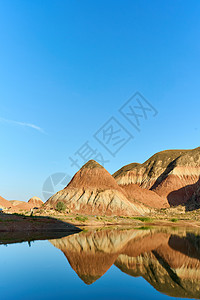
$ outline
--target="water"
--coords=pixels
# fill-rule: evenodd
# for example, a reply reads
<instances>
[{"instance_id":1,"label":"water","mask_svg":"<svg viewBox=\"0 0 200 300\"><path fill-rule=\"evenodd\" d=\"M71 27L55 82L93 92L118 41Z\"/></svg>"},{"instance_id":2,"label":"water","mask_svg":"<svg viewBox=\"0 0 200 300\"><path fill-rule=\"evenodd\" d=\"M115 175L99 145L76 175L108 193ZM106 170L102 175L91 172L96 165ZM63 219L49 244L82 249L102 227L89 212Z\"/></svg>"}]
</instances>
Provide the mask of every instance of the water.
<instances>
[{"instance_id":1,"label":"water","mask_svg":"<svg viewBox=\"0 0 200 300\"><path fill-rule=\"evenodd\" d=\"M164 228L118 229L108 228L101 230L88 230L57 239L17 243L13 243L9 236L7 242L4 235L3 243L9 243L0 245L1 265L0 287L1 299L103 299L165 299L173 297L184 298L200 298L200 232L177 228Z\"/></svg>"}]
</instances>

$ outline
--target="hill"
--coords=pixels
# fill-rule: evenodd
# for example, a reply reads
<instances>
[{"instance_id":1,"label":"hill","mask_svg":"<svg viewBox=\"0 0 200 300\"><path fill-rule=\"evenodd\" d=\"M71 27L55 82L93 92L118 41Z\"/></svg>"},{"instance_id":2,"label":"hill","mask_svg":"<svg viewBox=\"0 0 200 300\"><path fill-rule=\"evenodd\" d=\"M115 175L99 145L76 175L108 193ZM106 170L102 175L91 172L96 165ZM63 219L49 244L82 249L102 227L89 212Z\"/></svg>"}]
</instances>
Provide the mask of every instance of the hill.
<instances>
[{"instance_id":1,"label":"hill","mask_svg":"<svg viewBox=\"0 0 200 300\"><path fill-rule=\"evenodd\" d=\"M62 190L58 192L54 195L46 202L46 206L56 207L57 203L63 201L66 205L68 210L74 213L79 213L93 215L128 215L126 216L142 214L146 212L149 212L149 208L138 202L134 201L130 202L127 198L126 194L123 190L117 183L110 173L104 168L94 160L90 160L76 173L68 185Z\"/></svg>"},{"instance_id":2,"label":"hill","mask_svg":"<svg viewBox=\"0 0 200 300\"><path fill-rule=\"evenodd\" d=\"M123 167L113 174L113 175L120 187L125 187L129 186L129 191L133 185L136 184L141 188L151 190L165 201L165 205L169 204L171 206L182 204L186 203L192 196L196 192L198 185L197 183L200 177L200 147L190 150L166 150L155 154L142 164L132 163ZM132 192L132 199L134 196L134 192Z\"/></svg>"}]
</instances>

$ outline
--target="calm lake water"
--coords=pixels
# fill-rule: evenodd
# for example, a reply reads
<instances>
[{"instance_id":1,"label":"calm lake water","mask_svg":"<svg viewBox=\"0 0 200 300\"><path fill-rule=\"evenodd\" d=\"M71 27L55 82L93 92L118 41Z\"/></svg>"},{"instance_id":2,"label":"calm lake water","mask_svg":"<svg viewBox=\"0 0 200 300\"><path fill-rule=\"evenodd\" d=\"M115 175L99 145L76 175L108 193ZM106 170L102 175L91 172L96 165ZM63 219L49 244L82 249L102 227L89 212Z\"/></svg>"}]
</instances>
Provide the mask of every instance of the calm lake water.
<instances>
[{"instance_id":1,"label":"calm lake water","mask_svg":"<svg viewBox=\"0 0 200 300\"><path fill-rule=\"evenodd\" d=\"M1 299L97 299L165 299L173 297L182 298L200 298L200 232L177 228L165 229L161 228L119 229L108 228L101 230L88 230L58 239L46 240L40 240L32 242L12 243L12 238L4 239L3 243L9 243L0 245L1 265L0 287Z\"/></svg>"}]
</instances>

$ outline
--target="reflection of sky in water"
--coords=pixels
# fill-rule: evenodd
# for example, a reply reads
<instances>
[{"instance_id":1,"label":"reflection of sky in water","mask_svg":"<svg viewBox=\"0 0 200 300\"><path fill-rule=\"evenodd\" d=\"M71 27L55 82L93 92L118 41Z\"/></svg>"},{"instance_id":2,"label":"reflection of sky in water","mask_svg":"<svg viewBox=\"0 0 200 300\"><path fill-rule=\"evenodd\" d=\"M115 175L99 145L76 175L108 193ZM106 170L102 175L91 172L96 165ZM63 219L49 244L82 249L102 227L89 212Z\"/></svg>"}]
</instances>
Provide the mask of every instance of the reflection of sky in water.
<instances>
[{"instance_id":1,"label":"reflection of sky in water","mask_svg":"<svg viewBox=\"0 0 200 300\"><path fill-rule=\"evenodd\" d=\"M61 251L57 249L48 241L37 241L32 243L30 248L27 243L13 244L7 246L3 245L0 246L1 264L0 286L1 290L1 300L8 299L102 299L158 299L171 298L158 292L148 283L142 277L136 278L132 277L120 271L117 267L113 266L98 280L89 286L84 283L71 268L66 258Z\"/></svg>"}]
</instances>

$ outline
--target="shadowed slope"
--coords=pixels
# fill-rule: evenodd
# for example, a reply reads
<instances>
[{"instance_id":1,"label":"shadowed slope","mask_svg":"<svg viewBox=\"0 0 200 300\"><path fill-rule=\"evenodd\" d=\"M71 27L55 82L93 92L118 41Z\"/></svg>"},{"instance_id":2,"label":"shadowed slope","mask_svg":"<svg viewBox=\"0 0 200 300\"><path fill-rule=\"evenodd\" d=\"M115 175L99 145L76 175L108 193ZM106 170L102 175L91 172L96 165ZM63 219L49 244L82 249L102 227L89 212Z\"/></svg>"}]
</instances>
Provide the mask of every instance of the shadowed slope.
<instances>
[{"instance_id":1,"label":"shadowed slope","mask_svg":"<svg viewBox=\"0 0 200 300\"><path fill-rule=\"evenodd\" d=\"M190 199L186 202L185 207L186 205L186 210L189 211L195 210L200 208L200 178L199 181L195 184L188 187L188 186L186 187L188 191L188 188L191 195ZM169 195L170 197L170 194Z\"/></svg>"},{"instance_id":2,"label":"shadowed slope","mask_svg":"<svg viewBox=\"0 0 200 300\"><path fill-rule=\"evenodd\" d=\"M54 218L42 216L28 216L17 214L9 214L3 213L1 214L0 215L0 231L2 236L3 234L1 233L13 233L13 235L21 233L21 236L26 236L30 234L28 233L37 232L44 233L48 231L49 232L61 232L59 231L66 232L70 231L75 232L79 232L82 230L77 227L73 225Z\"/></svg>"}]
</instances>

